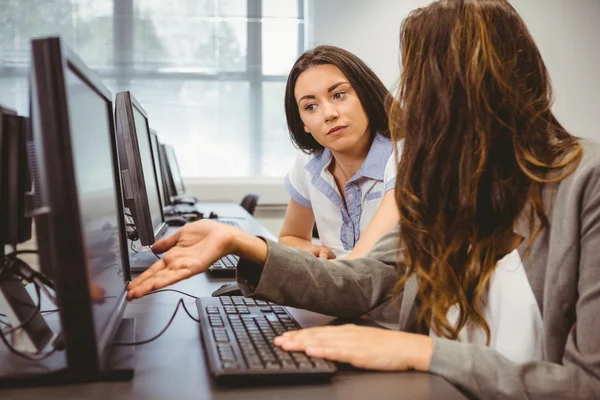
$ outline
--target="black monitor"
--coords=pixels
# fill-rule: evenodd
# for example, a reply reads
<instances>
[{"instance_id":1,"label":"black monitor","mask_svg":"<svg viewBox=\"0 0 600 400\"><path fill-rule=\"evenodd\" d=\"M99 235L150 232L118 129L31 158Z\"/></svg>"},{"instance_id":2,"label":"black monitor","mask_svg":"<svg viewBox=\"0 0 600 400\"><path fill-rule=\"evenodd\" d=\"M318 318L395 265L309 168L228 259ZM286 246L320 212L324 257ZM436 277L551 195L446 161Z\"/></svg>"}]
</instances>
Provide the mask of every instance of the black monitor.
<instances>
[{"instance_id":1,"label":"black monitor","mask_svg":"<svg viewBox=\"0 0 600 400\"><path fill-rule=\"evenodd\" d=\"M54 281L59 314L61 335L65 350L56 352L46 360L20 364L17 376L3 370L3 376L15 380L37 379L42 383L94 381L108 379L131 379L134 369L127 367L114 368L113 360L118 359L125 364L132 361L131 357L115 357L113 341L117 336L121 341L124 330L134 331L132 320L123 320L129 264L112 110L112 95L91 70L57 37L32 40L32 91L33 157L36 168L31 172L35 183L37 208L35 212L39 258L42 271ZM8 368L5 360L1 368Z\"/></svg>"},{"instance_id":2,"label":"black monitor","mask_svg":"<svg viewBox=\"0 0 600 400\"><path fill-rule=\"evenodd\" d=\"M181 196L185 195L185 188L179 166L177 158L173 146L165 144L165 153L171 175L171 188L173 192L173 197L177 196Z\"/></svg>"},{"instance_id":3,"label":"black monitor","mask_svg":"<svg viewBox=\"0 0 600 400\"><path fill-rule=\"evenodd\" d=\"M168 192L166 185L164 170L166 168L161 161L160 150L159 151L160 142L157 133L154 129L150 129L151 137L152 152L153 156L155 169L157 173L158 182L160 195L162 202L163 206L167 206L171 204Z\"/></svg>"},{"instance_id":4,"label":"black monitor","mask_svg":"<svg viewBox=\"0 0 600 400\"><path fill-rule=\"evenodd\" d=\"M190 196L185 196L185 188L180 170L178 161L173 147L169 145L163 145L164 159L167 166L166 170L168 171L166 181L167 185L167 189L170 195L170 200L172 204L185 203L193 205L199 200L197 198Z\"/></svg>"},{"instance_id":5,"label":"black monitor","mask_svg":"<svg viewBox=\"0 0 600 400\"><path fill-rule=\"evenodd\" d=\"M165 144L158 141L159 160L162 168L164 189L165 191L165 195L168 200L165 205L170 205L175 204L174 200L176 196L174 183L172 175L169 167L165 148Z\"/></svg>"},{"instance_id":6,"label":"black monitor","mask_svg":"<svg viewBox=\"0 0 600 400\"><path fill-rule=\"evenodd\" d=\"M13 111L0 105L0 244L3 253L5 244L12 245L14 250L17 244L25 242L31 238L31 219L28 215L30 211L29 203L31 192L31 182L28 166L26 144L26 130L28 126L28 119L18 115Z\"/></svg>"},{"instance_id":7,"label":"black monitor","mask_svg":"<svg viewBox=\"0 0 600 400\"><path fill-rule=\"evenodd\" d=\"M147 115L145 111L130 92L121 92L116 95L115 114L119 159L122 178L124 197L124 204L131 212L141 244L145 246L153 244L167 229L163 212L159 191L158 179L156 174Z\"/></svg>"}]
</instances>

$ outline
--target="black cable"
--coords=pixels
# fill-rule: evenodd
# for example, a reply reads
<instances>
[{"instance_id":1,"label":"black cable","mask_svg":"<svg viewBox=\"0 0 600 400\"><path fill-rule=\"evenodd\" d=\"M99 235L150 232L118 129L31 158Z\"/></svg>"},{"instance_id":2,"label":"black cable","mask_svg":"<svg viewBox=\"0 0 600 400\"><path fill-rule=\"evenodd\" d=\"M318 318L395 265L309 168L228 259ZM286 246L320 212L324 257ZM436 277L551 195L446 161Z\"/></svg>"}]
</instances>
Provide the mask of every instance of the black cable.
<instances>
[{"instance_id":1,"label":"black cable","mask_svg":"<svg viewBox=\"0 0 600 400\"><path fill-rule=\"evenodd\" d=\"M161 257L155 252L154 251L151 246L147 246L151 252L155 255L158 260L161 260Z\"/></svg>"},{"instance_id":2,"label":"black cable","mask_svg":"<svg viewBox=\"0 0 600 400\"><path fill-rule=\"evenodd\" d=\"M151 292L147 294L150 295L157 293L164 292L176 292L192 298L197 299L198 297L176 289L160 289Z\"/></svg>"},{"instance_id":3,"label":"black cable","mask_svg":"<svg viewBox=\"0 0 600 400\"><path fill-rule=\"evenodd\" d=\"M200 320L195 317L190 313L182 299L180 299L180 301L184 309L184 310L191 319L198 323L200 323Z\"/></svg>"},{"instance_id":4,"label":"black cable","mask_svg":"<svg viewBox=\"0 0 600 400\"><path fill-rule=\"evenodd\" d=\"M112 345L121 346L130 346L143 345L151 342L157 339L163 335L170 326L176 315L178 311L180 306L182 306L187 315L194 321L199 323L201 321L199 319L193 316L187 308L182 298L180 298L174 311L166 326L157 334L150 338L142 341L136 342L116 342ZM167 291L175 292L197 299L198 297L192 295L175 289L161 289L151 292L147 294L150 295L162 292L169 292Z\"/></svg>"},{"instance_id":5,"label":"black cable","mask_svg":"<svg viewBox=\"0 0 600 400\"><path fill-rule=\"evenodd\" d=\"M132 346L143 345L151 342L159 338L170 326L174 319L176 315L180 305L183 304L183 299L179 299L176 308L168 322L166 326L156 335L148 339L142 341L136 342L114 342L113 345L120 346Z\"/></svg>"},{"instance_id":6,"label":"black cable","mask_svg":"<svg viewBox=\"0 0 600 400\"><path fill-rule=\"evenodd\" d=\"M10 258L15 256L19 254L38 254L38 250L26 249L27 250L22 250L14 251L6 255L7 258Z\"/></svg>"},{"instance_id":7,"label":"black cable","mask_svg":"<svg viewBox=\"0 0 600 400\"><path fill-rule=\"evenodd\" d=\"M139 253L138 252L134 245L134 241L131 241L130 249L135 253Z\"/></svg>"},{"instance_id":8,"label":"black cable","mask_svg":"<svg viewBox=\"0 0 600 400\"><path fill-rule=\"evenodd\" d=\"M4 334L0 332L0 339L6 346L9 350L11 352L22 358L32 361L41 361L49 357L57 351L59 347L55 347L50 351L46 353L37 356L29 355L20 351L16 349L9 343Z\"/></svg>"}]
</instances>

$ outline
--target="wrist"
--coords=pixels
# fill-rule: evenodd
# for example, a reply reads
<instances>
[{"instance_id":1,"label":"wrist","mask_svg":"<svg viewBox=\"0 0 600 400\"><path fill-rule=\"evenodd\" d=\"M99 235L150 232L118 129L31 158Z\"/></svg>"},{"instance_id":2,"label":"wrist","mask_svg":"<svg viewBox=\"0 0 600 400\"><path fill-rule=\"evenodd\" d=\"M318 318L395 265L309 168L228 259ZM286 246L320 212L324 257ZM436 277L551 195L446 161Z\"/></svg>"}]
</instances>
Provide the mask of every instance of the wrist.
<instances>
[{"instance_id":1,"label":"wrist","mask_svg":"<svg viewBox=\"0 0 600 400\"><path fill-rule=\"evenodd\" d=\"M410 364L412 368L418 371L428 372L431 362L433 351L434 342L431 337L419 334L413 334L413 342L410 347L412 350L410 358Z\"/></svg>"},{"instance_id":2,"label":"wrist","mask_svg":"<svg viewBox=\"0 0 600 400\"><path fill-rule=\"evenodd\" d=\"M256 236L250 234L237 228L229 227L228 237L226 241L229 243L229 253L234 254L251 262L259 266L263 266L266 261L268 253L268 246L264 240Z\"/></svg>"}]
</instances>

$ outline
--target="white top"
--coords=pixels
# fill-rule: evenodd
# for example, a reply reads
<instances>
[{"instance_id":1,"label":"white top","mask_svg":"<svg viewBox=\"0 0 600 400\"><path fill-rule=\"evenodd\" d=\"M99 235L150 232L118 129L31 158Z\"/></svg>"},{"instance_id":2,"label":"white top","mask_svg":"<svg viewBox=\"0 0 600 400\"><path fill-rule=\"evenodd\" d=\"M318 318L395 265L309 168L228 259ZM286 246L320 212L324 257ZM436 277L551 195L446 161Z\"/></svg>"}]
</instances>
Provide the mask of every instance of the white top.
<instances>
[{"instance_id":1,"label":"white top","mask_svg":"<svg viewBox=\"0 0 600 400\"><path fill-rule=\"evenodd\" d=\"M494 349L507 358L517 363L542 360L543 328L541 313L524 268L518 251L514 250L500 260L490 280L487 293L484 297L484 316L490 328L491 334L490 347ZM485 331L469 321L459 333L457 340L461 342L475 343L485 346L486 340ZM447 317L450 324L456 324L458 317L458 307L449 308ZM429 336L435 336L432 330Z\"/></svg>"},{"instance_id":2,"label":"white top","mask_svg":"<svg viewBox=\"0 0 600 400\"><path fill-rule=\"evenodd\" d=\"M337 257L345 256L353 249L379 206L385 193L396 186L396 158L393 153L393 143L387 138L377 133L368 154L358 172L349 180L344 189L347 208L345 206L332 174L327 170L333 157L329 148L315 154L300 154L291 170L285 179L285 186L292 199L302 206L312 208L322 245L330 248ZM398 146L398 152L401 152L402 142Z\"/></svg>"}]
</instances>

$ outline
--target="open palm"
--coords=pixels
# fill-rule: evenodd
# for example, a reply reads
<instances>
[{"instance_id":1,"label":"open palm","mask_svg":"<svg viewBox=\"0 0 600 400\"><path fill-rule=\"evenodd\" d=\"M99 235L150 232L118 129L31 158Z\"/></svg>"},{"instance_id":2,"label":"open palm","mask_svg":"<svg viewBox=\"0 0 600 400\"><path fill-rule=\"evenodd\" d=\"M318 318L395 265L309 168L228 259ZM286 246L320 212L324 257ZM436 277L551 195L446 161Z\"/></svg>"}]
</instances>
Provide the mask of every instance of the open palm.
<instances>
[{"instance_id":1,"label":"open palm","mask_svg":"<svg viewBox=\"0 0 600 400\"><path fill-rule=\"evenodd\" d=\"M230 231L235 228L208 220L201 220L185 226L172 235L155 243L152 247L153 251L166 254L143 273L128 285L128 300L141 297L150 292L167 286L207 270L209 266L226 254L232 252L229 248L231 242L230 237L234 234Z\"/></svg>"}]
</instances>

